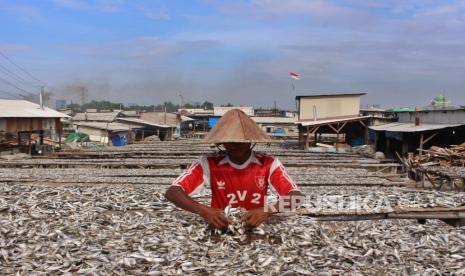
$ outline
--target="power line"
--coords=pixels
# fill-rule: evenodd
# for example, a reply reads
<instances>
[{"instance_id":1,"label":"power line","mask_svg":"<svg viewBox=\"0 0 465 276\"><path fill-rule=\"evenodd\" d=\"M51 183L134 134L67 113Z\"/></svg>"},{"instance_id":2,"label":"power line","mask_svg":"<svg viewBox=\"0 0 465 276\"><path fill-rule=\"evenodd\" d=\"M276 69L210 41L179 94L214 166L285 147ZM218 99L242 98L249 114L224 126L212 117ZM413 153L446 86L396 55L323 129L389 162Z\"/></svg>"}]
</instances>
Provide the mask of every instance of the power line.
<instances>
[{"instance_id":1,"label":"power line","mask_svg":"<svg viewBox=\"0 0 465 276\"><path fill-rule=\"evenodd\" d=\"M22 78L18 75L13 72L6 67L1 64L0 65L0 70L8 75L13 79L15 79L15 81L17 81L23 84L28 85L32 87L39 87L38 85L34 85L27 81Z\"/></svg>"},{"instance_id":2,"label":"power line","mask_svg":"<svg viewBox=\"0 0 465 276\"><path fill-rule=\"evenodd\" d=\"M21 88L6 80L0 77L0 81L1 81L6 84L21 91L22 92L32 95L34 95L34 94L27 91Z\"/></svg>"},{"instance_id":3,"label":"power line","mask_svg":"<svg viewBox=\"0 0 465 276\"><path fill-rule=\"evenodd\" d=\"M0 94L1 93L12 96L13 97L16 99L20 99L19 96L24 97L24 95L20 94L15 94L2 90L0 90Z\"/></svg>"},{"instance_id":4,"label":"power line","mask_svg":"<svg viewBox=\"0 0 465 276\"><path fill-rule=\"evenodd\" d=\"M29 76L29 77L42 84L42 85L46 85L46 83L35 77L30 73L26 70L14 62L7 56L1 51L0 50L0 55L14 65L19 69Z\"/></svg>"}]
</instances>

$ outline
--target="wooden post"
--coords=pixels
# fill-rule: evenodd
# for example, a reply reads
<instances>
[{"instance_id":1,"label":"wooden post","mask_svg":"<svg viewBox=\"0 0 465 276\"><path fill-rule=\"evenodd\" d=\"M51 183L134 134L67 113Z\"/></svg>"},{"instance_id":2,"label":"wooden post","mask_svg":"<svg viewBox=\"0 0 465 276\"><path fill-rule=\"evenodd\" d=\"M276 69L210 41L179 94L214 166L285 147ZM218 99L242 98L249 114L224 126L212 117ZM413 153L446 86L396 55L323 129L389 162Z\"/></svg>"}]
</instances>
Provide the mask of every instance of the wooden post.
<instances>
[{"instance_id":1,"label":"wooden post","mask_svg":"<svg viewBox=\"0 0 465 276\"><path fill-rule=\"evenodd\" d=\"M419 149L420 147L419 155L420 159L422 157L422 153L424 142L424 134L425 133L421 132L420 137L420 142Z\"/></svg>"},{"instance_id":2,"label":"wooden post","mask_svg":"<svg viewBox=\"0 0 465 276\"><path fill-rule=\"evenodd\" d=\"M365 144L367 144L368 146L369 142L369 131L368 127L365 126L365 133L364 131L365 137Z\"/></svg>"},{"instance_id":3,"label":"wooden post","mask_svg":"<svg viewBox=\"0 0 465 276\"><path fill-rule=\"evenodd\" d=\"M421 185L424 190L425 187L425 179L424 172L421 172L420 175L421 181Z\"/></svg>"},{"instance_id":4,"label":"wooden post","mask_svg":"<svg viewBox=\"0 0 465 276\"><path fill-rule=\"evenodd\" d=\"M408 153L408 143L405 138L405 134L402 140L402 154L403 156Z\"/></svg>"},{"instance_id":5,"label":"wooden post","mask_svg":"<svg viewBox=\"0 0 465 276\"><path fill-rule=\"evenodd\" d=\"M389 154L390 150L390 139L389 138L385 138L386 142L386 153Z\"/></svg>"},{"instance_id":6,"label":"wooden post","mask_svg":"<svg viewBox=\"0 0 465 276\"><path fill-rule=\"evenodd\" d=\"M315 144L315 147L318 142L318 136L317 138L318 134L318 133L316 130L314 133L314 146Z\"/></svg>"},{"instance_id":7,"label":"wooden post","mask_svg":"<svg viewBox=\"0 0 465 276\"><path fill-rule=\"evenodd\" d=\"M144 129L143 128L142 133L141 141L144 141L145 133Z\"/></svg>"},{"instance_id":8,"label":"wooden post","mask_svg":"<svg viewBox=\"0 0 465 276\"><path fill-rule=\"evenodd\" d=\"M336 141L336 152L340 151L338 150L339 148L338 144L339 142L339 122L337 125Z\"/></svg>"},{"instance_id":9,"label":"wooden post","mask_svg":"<svg viewBox=\"0 0 465 276\"><path fill-rule=\"evenodd\" d=\"M41 146L43 145L44 137L44 132L43 130L39 130L39 142Z\"/></svg>"},{"instance_id":10,"label":"wooden post","mask_svg":"<svg viewBox=\"0 0 465 276\"><path fill-rule=\"evenodd\" d=\"M59 147L61 151L62 143L62 128L60 124L60 127L58 131L59 139Z\"/></svg>"},{"instance_id":11,"label":"wooden post","mask_svg":"<svg viewBox=\"0 0 465 276\"><path fill-rule=\"evenodd\" d=\"M310 130L308 126L307 125L307 129L304 141L305 145L305 150L308 151L309 151L309 144L308 146L309 140L309 136Z\"/></svg>"},{"instance_id":12,"label":"wooden post","mask_svg":"<svg viewBox=\"0 0 465 276\"><path fill-rule=\"evenodd\" d=\"M28 136L28 152L30 156L32 152L31 139L31 132L29 132L31 131L27 132Z\"/></svg>"}]
</instances>

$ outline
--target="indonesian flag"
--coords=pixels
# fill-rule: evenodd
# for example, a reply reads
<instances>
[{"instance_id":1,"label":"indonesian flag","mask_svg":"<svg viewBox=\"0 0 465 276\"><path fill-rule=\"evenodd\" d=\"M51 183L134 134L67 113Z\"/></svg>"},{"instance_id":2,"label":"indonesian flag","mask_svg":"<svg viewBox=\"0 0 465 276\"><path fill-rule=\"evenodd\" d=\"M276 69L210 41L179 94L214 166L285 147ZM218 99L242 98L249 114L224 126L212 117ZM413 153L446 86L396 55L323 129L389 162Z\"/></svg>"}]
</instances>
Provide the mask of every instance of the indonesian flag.
<instances>
[{"instance_id":1,"label":"indonesian flag","mask_svg":"<svg viewBox=\"0 0 465 276\"><path fill-rule=\"evenodd\" d=\"M289 74L291 78L298 80L300 79L300 75L293 72L290 72Z\"/></svg>"}]
</instances>

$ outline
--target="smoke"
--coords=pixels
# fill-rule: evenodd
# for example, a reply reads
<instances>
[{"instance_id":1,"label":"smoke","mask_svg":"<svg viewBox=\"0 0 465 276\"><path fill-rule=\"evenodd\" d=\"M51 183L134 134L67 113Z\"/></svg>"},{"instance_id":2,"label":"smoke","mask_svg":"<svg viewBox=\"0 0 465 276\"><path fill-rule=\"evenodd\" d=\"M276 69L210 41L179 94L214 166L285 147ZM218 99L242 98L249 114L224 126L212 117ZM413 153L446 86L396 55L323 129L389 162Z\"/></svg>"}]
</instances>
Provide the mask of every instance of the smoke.
<instances>
[{"instance_id":1,"label":"smoke","mask_svg":"<svg viewBox=\"0 0 465 276\"><path fill-rule=\"evenodd\" d=\"M87 103L93 100L111 100L114 91L113 90L110 79L106 77L97 77L97 78L86 80L76 80L69 82L64 83L51 88L51 93L53 94L51 98L52 101L57 100L65 100L69 103L75 103L82 104Z\"/></svg>"}]
</instances>

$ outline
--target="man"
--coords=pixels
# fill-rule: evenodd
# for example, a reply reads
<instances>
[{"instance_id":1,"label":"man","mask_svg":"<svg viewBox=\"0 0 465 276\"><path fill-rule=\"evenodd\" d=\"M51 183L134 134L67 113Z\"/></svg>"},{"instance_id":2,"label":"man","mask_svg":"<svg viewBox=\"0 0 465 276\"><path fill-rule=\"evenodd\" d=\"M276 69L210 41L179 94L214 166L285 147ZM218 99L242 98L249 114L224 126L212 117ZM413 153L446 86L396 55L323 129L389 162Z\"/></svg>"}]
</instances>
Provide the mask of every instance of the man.
<instances>
[{"instance_id":1,"label":"man","mask_svg":"<svg viewBox=\"0 0 465 276\"><path fill-rule=\"evenodd\" d=\"M261 224L282 206L302 201L302 194L285 170L279 160L271 156L252 151L251 143L269 143L274 141L269 137L243 112L237 109L233 109L224 114L213 129L208 133L203 142L225 147L219 154L204 155L185 172L175 180L165 194L166 198L178 207L201 216L208 224L217 228L226 228L229 222L224 213L224 208L229 205L234 208L242 208L248 211L242 219L247 227L255 227ZM212 198L210 207L197 202L190 197L206 187L211 188ZM280 196L282 201L267 207L265 202L268 187ZM284 202L283 196L287 196Z\"/></svg>"}]
</instances>

